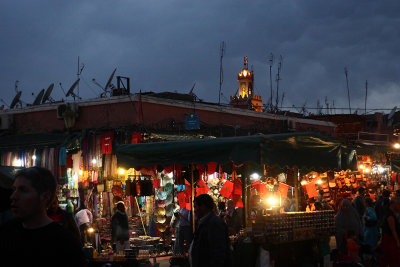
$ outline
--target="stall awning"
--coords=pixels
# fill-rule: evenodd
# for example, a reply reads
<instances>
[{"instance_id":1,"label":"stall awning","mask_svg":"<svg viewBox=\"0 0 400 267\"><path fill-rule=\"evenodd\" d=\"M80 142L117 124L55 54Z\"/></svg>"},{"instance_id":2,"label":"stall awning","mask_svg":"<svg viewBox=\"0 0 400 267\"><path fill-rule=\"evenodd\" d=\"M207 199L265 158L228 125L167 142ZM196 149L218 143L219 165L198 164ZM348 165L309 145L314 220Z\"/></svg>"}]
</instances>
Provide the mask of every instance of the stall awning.
<instances>
[{"instance_id":1,"label":"stall awning","mask_svg":"<svg viewBox=\"0 0 400 267\"><path fill-rule=\"evenodd\" d=\"M15 150L23 150L31 148L43 147L48 146L54 146L62 144L66 139L68 135L64 134L29 134L25 135L18 135L0 136L0 150L6 151Z\"/></svg>"},{"instance_id":2,"label":"stall awning","mask_svg":"<svg viewBox=\"0 0 400 267\"><path fill-rule=\"evenodd\" d=\"M125 168L135 167L136 168L160 165L164 167L174 164L183 165L187 165L192 163L203 165L209 162L216 162L220 164L224 164L234 162L238 164L246 162L254 162L259 164L263 164L285 166L293 166L309 168L335 169L340 168L341 147L340 144L333 140L314 133L291 133L289 134L261 135L241 137L221 138L202 140L171 142L138 144L130 145L121 145L117 146L117 153L118 165Z\"/></svg>"}]
</instances>

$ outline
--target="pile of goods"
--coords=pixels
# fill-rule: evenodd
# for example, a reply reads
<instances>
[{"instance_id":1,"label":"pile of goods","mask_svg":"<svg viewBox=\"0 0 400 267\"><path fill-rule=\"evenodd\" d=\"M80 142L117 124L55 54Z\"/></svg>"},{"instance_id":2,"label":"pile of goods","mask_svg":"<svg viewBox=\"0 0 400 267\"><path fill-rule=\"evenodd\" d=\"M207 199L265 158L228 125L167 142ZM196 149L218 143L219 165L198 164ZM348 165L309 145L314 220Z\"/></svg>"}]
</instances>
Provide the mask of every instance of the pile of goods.
<instances>
[{"instance_id":1,"label":"pile of goods","mask_svg":"<svg viewBox=\"0 0 400 267\"><path fill-rule=\"evenodd\" d=\"M305 212L294 212L278 214L273 214L262 216L261 222L259 218L258 222L254 225L253 230L254 233L264 233L265 238L267 239L269 243L281 243L306 240L334 235L335 231L335 212L330 210L325 211Z\"/></svg>"}]
</instances>

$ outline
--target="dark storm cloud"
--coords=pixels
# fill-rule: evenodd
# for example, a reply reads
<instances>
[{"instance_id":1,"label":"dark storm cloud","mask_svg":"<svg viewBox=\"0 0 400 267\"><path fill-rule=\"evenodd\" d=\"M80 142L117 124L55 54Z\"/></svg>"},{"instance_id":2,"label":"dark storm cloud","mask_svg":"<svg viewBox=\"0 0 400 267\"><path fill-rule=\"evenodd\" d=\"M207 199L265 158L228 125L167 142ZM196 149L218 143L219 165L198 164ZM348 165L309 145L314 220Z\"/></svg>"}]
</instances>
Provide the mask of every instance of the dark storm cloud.
<instances>
[{"instance_id":1,"label":"dark storm cloud","mask_svg":"<svg viewBox=\"0 0 400 267\"><path fill-rule=\"evenodd\" d=\"M237 91L236 73L241 69L244 56L248 56L250 65L254 66L256 91L267 101L269 94L268 56L272 51L278 59L280 54L284 57L281 86L285 94L284 106L308 104L315 107L318 99L323 102L326 97L338 107L347 107L344 67L348 67L353 108L364 106L364 81L369 80L369 96L368 107L390 108L397 104L400 97L400 57L398 51L399 42L400 6L397 1L319 1L307 0L277 1L238 1L234 0L214 1L159 0L147 1L125 0L57 1L1 1L0 6L1 55L0 72L0 83L1 97L9 104L14 94L13 88L15 80L19 80L23 95L22 99L29 103L33 101L32 92L37 92L52 82L61 82L66 90L76 79L78 55L85 65L80 91L82 98L94 98L100 94L100 89L90 81L94 78L103 85L116 66L118 75L131 77L133 91L169 91L188 92L195 81L195 93L206 101L217 101L219 78L219 44L223 39L227 44L224 66L223 102ZM54 97L61 100L63 92L56 86ZM275 76L277 64L273 68Z\"/></svg>"}]
</instances>

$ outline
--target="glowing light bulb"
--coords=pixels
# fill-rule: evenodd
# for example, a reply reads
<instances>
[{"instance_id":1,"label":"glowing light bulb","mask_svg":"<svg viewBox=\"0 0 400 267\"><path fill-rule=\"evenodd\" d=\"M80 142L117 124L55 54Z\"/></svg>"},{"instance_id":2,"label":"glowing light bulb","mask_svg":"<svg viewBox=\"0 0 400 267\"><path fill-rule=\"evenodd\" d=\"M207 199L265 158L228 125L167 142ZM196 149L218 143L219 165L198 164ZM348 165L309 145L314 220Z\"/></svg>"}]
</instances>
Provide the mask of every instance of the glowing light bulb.
<instances>
[{"instance_id":1,"label":"glowing light bulb","mask_svg":"<svg viewBox=\"0 0 400 267\"><path fill-rule=\"evenodd\" d=\"M274 205L278 203L276 202L278 202L276 198L272 197L269 197L267 200L267 201L270 205Z\"/></svg>"},{"instance_id":2,"label":"glowing light bulb","mask_svg":"<svg viewBox=\"0 0 400 267\"><path fill-rule=\"evenodd\" d=\"M125 170L122 168L119 169L119 174L122 175L126 174L125 173Z\"/></svg>"},{"instance_id":3,"label":"glowing light bulb","mask_svg":"<svg viewBox=\"0 0 400 267\"><path fill-rule=\"evenodd\" d=\"M318 184L322 184L322 180L320 179L318 179L316 183Z\"/></svg>"},{"instance_id":4,"label":"glowing light bulb","mask_svg":"<svg viewBox=\"0 0 400 267\"><path fill-rule=\"evenodd\" d=\"M307 181L306 180L302 180L301 183L301 185L303 185L307 184Z\"/></svg>"},{"instance_id":5,"label":"glowing light bulb","mask_svg":"<svg viewBox=\"0 0 400 267\"><path fill-rule=\"evenodd\" d=\"M92 158L92 164L96 164L97 162L98 161L94 158L93 160Z\"/></svg>"},{"instance_id":6,"label":"glowing light bulb","mask_svg":"<svg viewBox=\"0 0 400 267\"><path fill-rule=\"evenodd\" d=\"M250 175L251 180L258 180L260 177L261 176L257 173L252 173L254 174Z\"/></svg>"},{"instance_id":7,"label":"glowing light bulb","mask_svg":"<svg viewBox=\"0 0 400 267\"><path fill-rule=\"evenodd\" d=\"M83 175L83 170L80 169L78 173L79 173L80 176Z\"/></svg>"},{"instance_id":8,"label":"glowing light bulb","mask_svg":"<svg viewBox=\"0 0 400 267\"><path fill-rule=\"evenodd\" d=\"M392 146L396 149L400 149L400 144L398 143L396 143Z\"/></svg>"},{"instance_id":9,"label":"glowing light bulb","mask_svg":"<svg viewBox=\"0 0 400 267\"><path fill-rule=\"evenodd\" d=\"M359 169L362 169L360 170L364 169L364 165L362 164L361 164L359 165Z\"/></svg>"},{"instance_id":10,"label":"glowing light bulb","mask_svg":"<svg viewBox=\"0 0 400 267\"><path fill-rule=\"evenodd\" d=\"M16 159L15 161L14 159L14 164L12 165L17 166L19 167L22 166L22 161L20 159Z\"/></svg>"},{"instance_id":11,"label":"glowing light bulb","mask_svg":"<svg viewBox=\"0 0 400 267\"><path fill-rule=\"evenodd\" d=\"M35 161L37 157L35 156L37 155L33 155L32 157L32 161L33 159Z\"/></svg>"}]
</instances>

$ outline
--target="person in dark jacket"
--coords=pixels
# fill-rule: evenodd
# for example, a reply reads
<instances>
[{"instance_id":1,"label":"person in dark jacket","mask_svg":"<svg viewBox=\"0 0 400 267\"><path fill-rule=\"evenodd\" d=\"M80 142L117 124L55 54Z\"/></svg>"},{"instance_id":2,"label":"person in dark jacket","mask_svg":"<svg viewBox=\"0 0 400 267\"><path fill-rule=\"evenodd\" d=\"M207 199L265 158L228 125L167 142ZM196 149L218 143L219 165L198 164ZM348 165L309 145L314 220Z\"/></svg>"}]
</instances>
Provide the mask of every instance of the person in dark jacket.
<instances>
[{"instance_id":1,"label":"person in dark jacket","mask_svg":"<svg viewBox=\"0 0 400 267\"><path fill-rule=\"evenodd\" d=\"M212 198L207 194L202 194L195 198L194 203L194 211L198 221L197 228L195 232L194 237L190 251L190 262L192 267L201 267L205 266L210 267L220 267L231 266L230 250L228 232L227 226L220 217L215 215L213 212L214 203Z\"/></svg>"},{"instance_id":2,"label":"person in dark jacket","mask_svg":"<svg viewBox=\"0 0 400 267\"><path fill-rule=\"evenodd\" d=\"M3 266L86 266L86 261L79 242L72 234L58 223L52 220L47 214L47 209L54 199L57 185L56 180L50 171L46 169L38 167L32 167L30 168L22 169L16 173L13 185L13 192L11 196L11 207L13 215L13 219L1 227L0 232L0 250L3 256Z\"/></svg>"},{"instance_id":3,"label":"person in dark jacket","mask_svg":"<svg viewBox=\"0 0 400 267\"><path fill-rule=\"evenodd\" d=\"M77 240L80 240L80 233L77 225L72 214L68 213L64 210L60 208L59 203L57 197L55 197L52 203L48 209L47 212L48 217L52 219L54 221L58 223L66 229L71 233L72 233ZM84 245L84 243L81 244Z\"/></svg>"},{"instance_id":4,"label":"person in dark jacket","mask_svg":"<svg viewBox=\"0 0 400 267\"><path fill-rule=\"evenodd\" d=\"M353 206L356 210L360 218L361 221L363 217L366 210L365 199L365 188L361 187L358 189L358 193L357 195L353 200Z\"/></svg>"},{"instance_id":5,"label":"person in dark jacket","mask_svg":"<svg viewBox=\"0 0 400 267\"><path fill-rule=\"evenodd\" d=\"M125 207L123 202L121 201L117 203L116 207L116 211L111 220L112 232L112 240L116 245L116 252L123 251L126 249L130 249L129 236L129 230L128 217L125 211Z\"/></svg>"}]
</instances>

